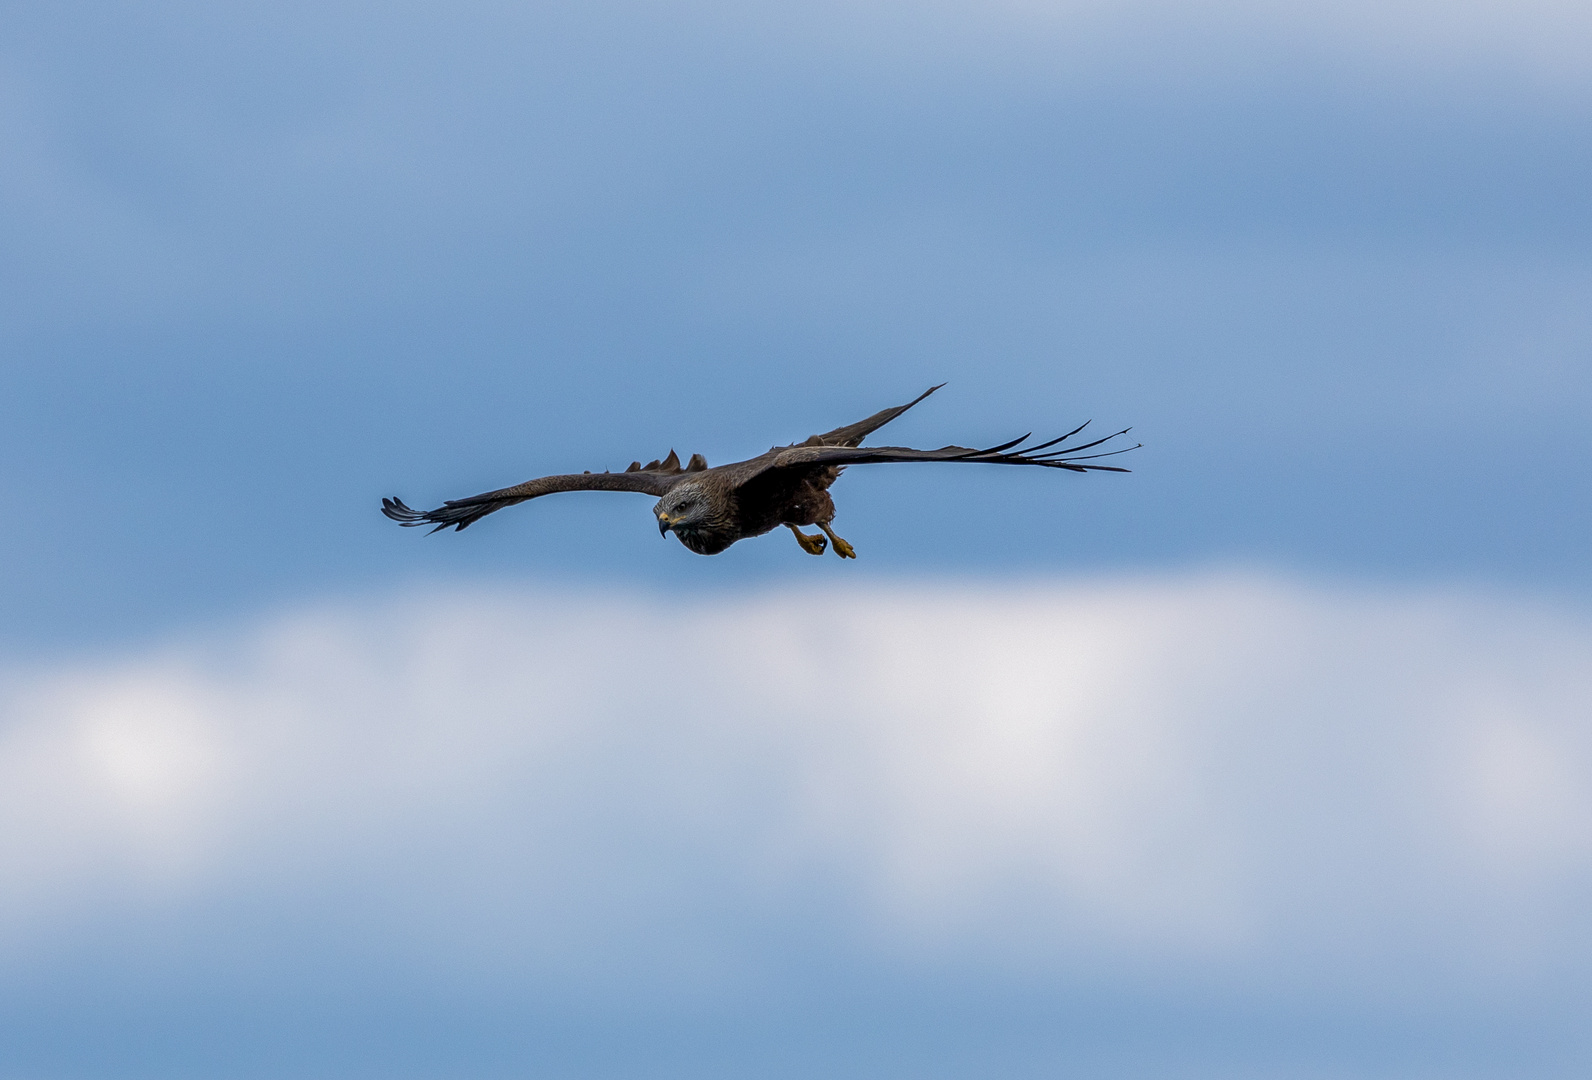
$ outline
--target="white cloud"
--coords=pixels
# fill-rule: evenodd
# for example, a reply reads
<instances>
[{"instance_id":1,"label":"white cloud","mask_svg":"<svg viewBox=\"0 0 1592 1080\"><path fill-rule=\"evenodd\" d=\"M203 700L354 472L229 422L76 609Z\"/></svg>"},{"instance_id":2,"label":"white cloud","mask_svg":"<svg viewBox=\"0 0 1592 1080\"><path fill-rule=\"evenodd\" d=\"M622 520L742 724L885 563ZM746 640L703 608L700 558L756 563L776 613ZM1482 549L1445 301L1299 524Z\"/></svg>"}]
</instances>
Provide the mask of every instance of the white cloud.
<instances>
[{"instance_id":1,"label":"white cloud","mask_svg":"<svg viewBox=\"0 0 1592 1080\"><path fill-rule=\"evenodd\" d=\"M1564 962L1592 887L1592 624L1518 599L1315 589L1251 577L806 592L696 601L537 592L436 593L389 604L311 610L226 639L122 660L13 673L0 720L0 941L37 948L123 908L193 910L220 897L267 893L299 916L349 920L418 961L475 969L537 957L540 972L615 973L735 964L748 958L707 943L724 916L776 924L832 918L881 950L1024 968L1168 965L1297 981L1338 980L1416 991L1539 975Z\"/></svg>"}]
</instances>

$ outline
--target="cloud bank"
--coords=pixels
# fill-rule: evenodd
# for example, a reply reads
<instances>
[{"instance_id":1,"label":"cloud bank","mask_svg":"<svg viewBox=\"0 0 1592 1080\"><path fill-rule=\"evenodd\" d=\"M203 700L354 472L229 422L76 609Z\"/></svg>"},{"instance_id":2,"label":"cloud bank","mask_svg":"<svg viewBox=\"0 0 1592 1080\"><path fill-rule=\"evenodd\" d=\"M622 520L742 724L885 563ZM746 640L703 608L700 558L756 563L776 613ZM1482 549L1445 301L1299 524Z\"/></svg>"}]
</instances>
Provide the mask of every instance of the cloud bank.
<instances>
[{"instance_id":1,"label":"cloud bank","mask_svg":"<svg viewBox=\"0 0 1592 1080\"><path fill-rule=\"evenodd\" d=\"M129 912L190 911L263 889L298 917L356 920L407 965L575 981L756 969L759 946L714 938L726 914L767 927L823 917L881 956L952 961L1005 972L1137 972L1394 995L1489 994L1504 982L1535 984L1587 963L1583 910L1592 895L1592 628L1581 618L1515 601L1422 593L1338 592L1240 576L1010 587L873 588L862 594L815 590L692 602L533 591L445 593L306 611L212 642L10 676L0 740L0 930L7 952L47 953L94 921Z\"/></svg>"}]
</instances>

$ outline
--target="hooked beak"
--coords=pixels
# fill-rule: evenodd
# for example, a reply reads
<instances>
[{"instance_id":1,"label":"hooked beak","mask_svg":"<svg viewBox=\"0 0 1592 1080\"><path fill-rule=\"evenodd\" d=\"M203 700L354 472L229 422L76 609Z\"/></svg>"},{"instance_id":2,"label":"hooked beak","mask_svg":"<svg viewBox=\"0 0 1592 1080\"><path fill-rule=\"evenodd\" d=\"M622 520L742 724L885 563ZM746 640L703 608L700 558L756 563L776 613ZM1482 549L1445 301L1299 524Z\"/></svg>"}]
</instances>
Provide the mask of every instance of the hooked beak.
<instances>
[{"instance_id":1,"label":"hooked beak","mask_svg":"<svg viewBox=\"0 0 1592 1080\"><path fill-rule=\"evenodd\" d=\"M660 536L665 536L671 528L671 525L667 514L661 512L657 515L659 528Z\"/></svg>"}]
</instances>

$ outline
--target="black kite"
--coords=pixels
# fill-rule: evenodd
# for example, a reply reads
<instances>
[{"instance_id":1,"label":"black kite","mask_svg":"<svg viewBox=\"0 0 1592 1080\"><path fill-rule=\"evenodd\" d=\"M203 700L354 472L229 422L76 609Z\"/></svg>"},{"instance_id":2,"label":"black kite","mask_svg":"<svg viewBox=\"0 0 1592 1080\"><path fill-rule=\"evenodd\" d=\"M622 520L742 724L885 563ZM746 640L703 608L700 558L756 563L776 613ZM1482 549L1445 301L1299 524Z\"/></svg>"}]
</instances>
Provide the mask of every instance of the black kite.
<instances>
[{"instance_id":1,"label":"black kite","mask_svg":"<svg viewBox=\"0 0 1592 1080\"><path fill-rule=\"evenodd\" d=\"M786 446L777 446L752 459L713 468L697 453L683 468L673 449L663 461L633 462L625 472L554 475L459 500L425 512L413 510L397 498L383 500L383 514L405 526L433 525L435 531L452 526L460 530L495 510L555 492L591 490L638 492L660 497L654 511L661 534L672 531L689 550L704 555L718 554L739 540L764 534L782 525L792 530L804 551L821 556L828 540L841 558L855 558L853 547L829 528L836 511L828 490L846 466L879 463L930 462L1032 465L1080 472L1129 470L1088 462L1137 447L1083 455L1126 431L1065 449L1061 445L1083 430L1083 425L1063 437L1021 449L1028 436L982 450L951 445L934 451L888 447L861 448L862 439L941 388L937 385L906 405L887 409L859 422ZM821 528L823 535L801 533L800 525Z\"/></svg>"}]
</instances>

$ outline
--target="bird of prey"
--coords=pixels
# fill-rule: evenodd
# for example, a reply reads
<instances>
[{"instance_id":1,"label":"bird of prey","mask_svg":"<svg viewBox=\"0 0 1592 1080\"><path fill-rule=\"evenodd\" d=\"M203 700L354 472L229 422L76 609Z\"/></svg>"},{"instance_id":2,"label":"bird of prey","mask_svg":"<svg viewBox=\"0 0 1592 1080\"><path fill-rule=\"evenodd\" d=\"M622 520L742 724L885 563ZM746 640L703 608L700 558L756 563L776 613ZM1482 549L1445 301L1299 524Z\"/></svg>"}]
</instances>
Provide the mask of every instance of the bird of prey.
<instances>
[{"instance_id":1,"label":"bird of prey","mask_svg":"<svg viewBox=\"0 0 1592 1080\"><path fill-rule=\"evenodd\" d=\"M433 532L452 526L459 531L493 511L551 493L588 490L638 492L658 497L654 513L661 536L672 531L685 548L702 555L719 554L741 539L762 535L781 526L791 529L804 552L821 556L829 543L840 558L855 558L854 548L830 528L836 509L828 490L845 467L854 465L919 462L1031 465L1076 472L1129 470L1093 462L1137 447L1083 454L1126 433L1127 429L1080 445L1066 446L1087 424L1048 442L1022 447L1030 435L981 450L952 445L936 450L860 446L865 437L914 406L945 384L939 384L907 404L886 409L863 420L739 462L710 468L701 454L694 454L683 468L675 451L644 466L636 460L625 471L545 476L514 486L448 502L431 511L415 511L396 498L383 499L383 514L406 527L433 525ZM816 526L822 534L803 533L803 527Z\"/></svg>"}]
</instances>

